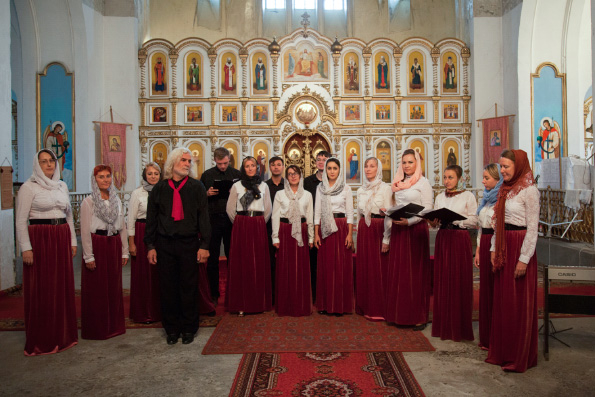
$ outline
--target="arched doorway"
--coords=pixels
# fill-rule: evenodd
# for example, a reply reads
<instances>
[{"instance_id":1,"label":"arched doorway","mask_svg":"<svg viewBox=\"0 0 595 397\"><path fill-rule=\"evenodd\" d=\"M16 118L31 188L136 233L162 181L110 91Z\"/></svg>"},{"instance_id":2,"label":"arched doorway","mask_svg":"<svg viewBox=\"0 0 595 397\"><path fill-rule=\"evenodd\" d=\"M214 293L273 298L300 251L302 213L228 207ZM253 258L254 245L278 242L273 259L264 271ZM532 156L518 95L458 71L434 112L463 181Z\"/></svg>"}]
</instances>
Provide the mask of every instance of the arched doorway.
<instances>
[{"instance_id":1,"label":"arched doorway","mask_svg":"<svg viewBox=\"0 0 595 397\"><path fill-rule=\"evenodd\" d=\"M307 177L316 171L316 154L322 150L330 152L330 146L326 139L320 134L309 129L305 129L294 133L286 142L283 149L283 156L286 167L290 165L297 165L302 171L304 177Z\"/></svg>"}]
</instances>

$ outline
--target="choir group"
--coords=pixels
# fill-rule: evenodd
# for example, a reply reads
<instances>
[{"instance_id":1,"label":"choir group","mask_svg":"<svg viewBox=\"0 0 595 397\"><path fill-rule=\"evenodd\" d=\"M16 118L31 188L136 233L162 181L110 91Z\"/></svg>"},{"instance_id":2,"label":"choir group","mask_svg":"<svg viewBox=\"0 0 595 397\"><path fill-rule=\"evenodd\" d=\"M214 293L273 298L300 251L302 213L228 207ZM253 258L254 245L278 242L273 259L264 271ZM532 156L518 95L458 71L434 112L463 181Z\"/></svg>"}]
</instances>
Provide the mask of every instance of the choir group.
<instances>
[{"instance_id":1,"label":"choir group","mask_svg":"<svg viewBox=\"0 0 595 397\"><path fill-rule=\"evenodd\" d=\"M504 150L498 164L489 164L483 172L484 196L478 204L473 194L463 189L461 166L448 165L443 174L444 191L435 198L431 185L422 173L420 154L412 149L405 150L393 183L383 183L381 162L372 156L365 161L363 186L357 190L357 209L353 205L351 189L345 182L343 165L327 151L316 154L317 173L305 178L297 165L284 168L281 157L270 158L271 180L261 181L257 159L246 156L238 172L229 165L230 154L224 147L214 150L215 167L202 174L201 182L193 178L190 152L183 148L172 151L162 171L156 163L148 163L142 173L142 185L131 194L126 225L122 205L113 185L111 167L98 164L91 177L92 194L82 202L80 218L83 253L81 338L106 339L125 332L121 271L131 254L130 318L136 322L163 321L168 343L191 343L198 328L198 313L213 315L219 294L219 253L222 241L229 262L224 304L227 311L240 315L275 310L279 316L310 316L313 304L321 315L338 316L355 312L372 321L384 321L422 331L430 321L430 298L433 294L432 336L455 341L473 340L473 264L480 269L479 347L489 351L486 361L510 371L523 372L537 363L537 266L535 254L540 197L524 150ZM18 238L23 255L26 328L25 355L53 354L78 344L72 259L77 247L68 189L59 179L55 154L46 148L35 156L33 175L19 190L16 220ZM420 217L432 210L448 208L466 219L447 223ZM411 203L424 207L419 216L392 219L391 211ZM430 258L429 227L438 228L433 265ZM468 230L479 228L475 259ZM357 231L357 255L354 260L353 231Z\"/></svg>"}]
</instances>

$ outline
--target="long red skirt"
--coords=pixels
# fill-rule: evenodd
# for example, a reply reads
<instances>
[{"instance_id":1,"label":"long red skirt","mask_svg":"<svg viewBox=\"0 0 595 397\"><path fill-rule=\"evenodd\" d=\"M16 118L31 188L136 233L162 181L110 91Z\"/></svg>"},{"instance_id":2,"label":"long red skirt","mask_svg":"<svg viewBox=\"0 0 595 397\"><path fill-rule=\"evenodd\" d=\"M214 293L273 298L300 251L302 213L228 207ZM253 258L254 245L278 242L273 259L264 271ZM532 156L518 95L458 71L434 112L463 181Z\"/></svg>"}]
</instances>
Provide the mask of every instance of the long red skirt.
<instances>
[{"instance_id":1,"label":"long red skirt","mask_svg":"<svg viewBox=\"0 0 595 397\"><path fill-rule=\"evenodd\" d=\"M318 251L317 266L317 295L316 306L318 310L330 313L352 313L354 309L354 287L353 264L352 250L345 247L345 242L349 229L345 218L334 218L338 231L323 239L321 246Z\"/></svg>"},{"instance_id":2,"label":"long red skirt","mask_svg":"<svg viewBox=\"0 0 595 397\"><path fill-rule=\"evenodd\" d=\"M268 239L264 217L260 216L253 217L238 215L235 218L232 230L226 294L226 307L229 312L238 312L257 313L272 310L272 286Z\"/></svg>"},{"instance_id":3,"label":"long red skirt","mask_svg":"<svg viewBox=\"0 0 595 397\"><path fill-rule=\"evenodd\" d=\"M73 265L71 251L71 234L68 224L60 225L29 225L28 230L33 252L33 266L23 265L23 272L25 324L26 341L24 354L30 356L57 353L72 347L78 343L78 336L74 290L74 284Z\"/></svg>"},{"instance_id":4,"label":"long red skirt","mask_svg":"<svg viewBox=\"0 0 595 397\"><path fill-rule=\"evenodd\" d=\"M489 352L486 362L499 365L505 370L519 372L524 372L528 369L537 365L538 347L537 287L537 261L535 253L530 259L525 276L515 279L514 274L526 232L525 230L515 231L508 230L506 234L506 261L504 268L494 274L494 287L492 321Z\"/></svg>"},{"instance_id":5,"label":"long red skirt","mask_svg":"<svg viewBox=\"0 0 595 397\"><path fill-rule=\"evenodd\" d=\"M207 270L207 262L197 264L199 267L199 287L198 291L199 305L199 314L208 314L213 312L217 309L213 301L212 301L209 284Z\"/></svg>"},{"instance_id":6,"label":"long red skirt","mask_svg":"<svg viewBox=\"0 0 595 397\"><path fill-rule=\"evenodd\" d=\"M310 278L310 267L308 237L308 227L306 222L301 225L302 233L303 247L299 247L297 241L291 234L292 229L292 225L288 223L280 223L279 234L280 246L277 255L276 282L275 286L276 290L276 300L275 311L280 316L307 316L311 314L312 308L312 298Z\"/></svg>"},{"instance_id":7,"label":"long red skirt","mask_svg":"<svg viewBox=\"0 0 595 397\"><path fill-rule=\"evenodd\" d=\"M435 246L434 291L432 337L439 337L443 340L449 339L455 341L474 340L472 325L473 293L473 279L471 243L468 230L461 230L441 229L437 235Z\"/></svg>"},{"instance_id":8,"label":"long red skirt","mask_svg":"<svg viewBox=\"0 0 595 397\"><path fill-rule=\"evenodd\" d=\"M423 221L411 226L392 225L387 278L387 307L385 317L387 321L402 325L413 325L427 323L428 319L431 291L431 266L429 258L429 233L427 223Z\"/></svg>"},{"instance_id":9,"label":"long red skirt","mask_svg":"<svg viewBox=\"0 0 595 397\"><path fill-rule=\"evenodd\" d=\"M479 346L485 349L489 348L490 333L492 316L493 295L494 283L494 274L492 270L491 257L491 241L493 234L482 234L480 242L480 256L479 260L480 268L480 280L479 303Z\"/></svg>"},{"instance_id":10,"label":"long red skirt","mask_svg":"<svg viewBox=\"0 0 595 397\"><path fill-rule=\"evenodd\" d=\"M157 266L151 265L148 261L146 248L144 241L146 223L140 222L136 222L134 239L137 250L137 255L132 257L131 264L130 299L130 318L136 322L155 322L161 320L161 314L159 290L159 282L157 270Z\"/></svg>"},{"instance_id":11,"label":"long red skirt","mask_svg":"<svg viewBox=\"0 0 595 397\"><path fill-rule=\"evenodd\" d=\"M125 321L122 288L122 245L120 236L104 236L92 234L92 244L96 267L93 271L86 268L84 259L82 264L81 295L81 338L103 340L125 333Z\"/></svg>"},{"instance_id":12,"label":"long red skirt","mask_svg":"<svg viewBox=\"0 0 595 397\"><path fill-rule=\"evenodd\" d=\"M369 227L365 224L365 219L362 217L359 222L358 227L356 264L355 279L356 313L367 316L372 319L383 320L385 315L388 262L389 255L381 253L384 228L384 219L376 218L371 218L371 223Z\"/></svg>"}]
</instances>

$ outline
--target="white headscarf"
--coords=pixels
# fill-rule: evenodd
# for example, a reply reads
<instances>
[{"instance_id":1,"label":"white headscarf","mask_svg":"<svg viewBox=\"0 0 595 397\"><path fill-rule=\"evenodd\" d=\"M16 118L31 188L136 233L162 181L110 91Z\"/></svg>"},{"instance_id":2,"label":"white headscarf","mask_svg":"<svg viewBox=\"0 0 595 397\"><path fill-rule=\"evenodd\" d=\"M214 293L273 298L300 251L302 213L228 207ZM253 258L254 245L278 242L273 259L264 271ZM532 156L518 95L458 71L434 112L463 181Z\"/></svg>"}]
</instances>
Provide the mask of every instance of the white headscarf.
<instances>
[{"instance_id":1,"label":"white headscarf","mask_svg":"<svg viewBox=\"0 0 595 397\"><path fill-rule=\"evenodd\" d=\"M371 221L372 205L374 201L374 198L383 183L382 178L382 166L380 162L377 158L373 157L369 157L364 164L365 164L370 160L375 160L377 165L377 173L374 179L370 182L367 177L366 177L362 187L363 191L369 192L370 194L364 206L364 214L365 222L368 227L371 225Z\"/></svg>"},{"instance_id":2,"label":"white headscarf","mask_svg":"<svg viewBox=\"0 0 595 397\"><path fill-rule=\"evenodd\" d=\"M292 227L291 236L296 239L299 247L303 247L303 242L301 226L301 213L299 205L299 201L304 193L303 183L303 179L300 175L300 178L298 188L294 194L289 182L286 178L284 184L284 191L286 195L290 202L288 208L287 217Z\"/></svg>"},{"instance_id":3,"label":"white headscarf","mask_svg":"<svg viewBox=\"0 0 595 397\"><path fill-rule=\"evenodd\" d=\"M332 160L340 163L337 158L331 157L326 160L321 183L318 188L321 195L321 229L322 237L325 238L338 230L332 211L331 200L331 196L335 196L342 193L345 186L345 182L343 176L343 168L340 166L339 174L336 181L333 186L329 186L329 182L327 172L327 163Z\"/></svg>"},{"instance_id":4,"label":"white headscarf","mask_svg":"<svg viewBox=\"0 0 595 397\"><path fill-rule=\"evenodd\" d=\"M54 152L49 149L43 149L34 156L33 167L33 172L28 181L35 183L44 189L48 190L48 194L51 196L57 207L67 212L70 210L71 206L68 194L63 194L68 191L65 183L60 180L60 173L57 167L60 167L57 157ZM48 153L55 161L55 169L51 179L46 176L41 168L38 156L43 152Z\"/></svg>"},{"instance_id":5,"label":"white headscarf","mask_svg":"<svg viewBox=\"0 0 595 397\"><path fill-rule=\"evenodd\" d=\"M117 195L115 187L112 180L112 184L109 189L109 204L106 206L101 196L101 193L95 177L92 172L91 177L92 196L94 207L94 215L108 225L107 233L108 237L115 234L119 231L116 228L115 224L118 218L119 213L120 201Z\"/></svg>"}]
</instances>

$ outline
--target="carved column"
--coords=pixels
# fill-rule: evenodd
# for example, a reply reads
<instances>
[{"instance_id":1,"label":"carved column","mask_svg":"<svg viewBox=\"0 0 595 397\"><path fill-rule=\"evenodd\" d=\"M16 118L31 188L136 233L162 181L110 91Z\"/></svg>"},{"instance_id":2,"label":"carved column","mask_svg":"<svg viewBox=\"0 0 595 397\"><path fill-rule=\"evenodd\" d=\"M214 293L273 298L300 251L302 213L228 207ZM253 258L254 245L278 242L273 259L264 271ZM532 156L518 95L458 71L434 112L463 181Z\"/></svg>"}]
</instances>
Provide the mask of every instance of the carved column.
<instances>
[{"instance_id":1,"label":"carved column","mask_svg":"<svg viewBox=\"0 0 595 397\"><path fill-rule=\"evenodd\" d=\"M211 75L211 91L210 96L214 98L215 97L217 96L216 91L216 61L217 57L216 50L213 46L208 49L208 55L210 63ZM213 123L214 119L213 117L212 121Z\"/></svg>"},{"instance_id":2,"label":"carved column","mask_svg":"<svg viewBox=\"0 0 595 397\"><path fill-rule=\"evenodd\" d=\"M248 51L245 47L241 47L239 51L239 56L241 61L242 71L242 91L241 96L243 97L247 97L247 67ZM242 124L246 124L244 118L244 123Z\"/></svg>"},{"instance_id":3,"label":"carved column","mask_svg":"<svg viewBox=\"0 0 595 397\"><path fill-rule=\"evenodd\" d=\"M433 95L435 96L439 95L438 85L439 83L439 75L438 71L439 65L440 49L436 47L432 47L431 54L433 66Z\"/></svg>"},{"instance_id":4,"label":"carved column","mask_svg":"<svg viewBox=\"0 0 595 397\"><path fill-rule=\"evenodd\" d=\"M247 102L244 101L241 103L242 107L242 125L247 125Z\"/></svg>"},{"instance_id":5,"label":"carved column","mask_svg":"<svg viewBox=\"0 0 595 397\"><path fill-rule=\"evenodd\" d=\"M401 133L401 129L397 129L397 131L395 135L395 142L396 148L395 152L396 154L395 159L395 163L398 167L400 164L403 150L402 149L402 141L403 137Z\"/></svg>"},{"instance_id":6,"label":"carved column","mask_svg":"<svg viewBox=\"0 0 595 397\"><path fill-rule=\"evenodd\" d=\"M334 97L338 97L339 95L339 66L340 54L333 53L332 56L333 60L334 74L334 87L333 92Z\"/></svg>"},{"instance_id":7,"label":"carved column","mask_svg":"<svg viewBox=\"0 0 595 397\"><path fill-rule=\"evenodd\" d=\"M395 88L396 88L395 92L397 96L401 95L400 85L401 87L401 73L400 64L401 58L403 53L401 48L397 45L393 50L393 52L395 63L395 68L396 76L394 80L396 83Z\"/></svg>"},{"instance_id":8,"label":"carved column","mask_svg":"<svg viewBox=\"0 0 595 397\"><path fill-rule=\"evenodd\" d=\"M174 48L170 50L169 55L172 67L172 77L171 81L172 89L172 97L177 97L177 66L178 54L178 50Z\"/></svg>"},{"instance_id":9,"label":"carved column","mask_svg":"<svg viewBox=\"0 0 595 397\"><path fill-rule=\"evenodd\" d=\"M172 109L172 124L170 125L178 125L177 116L177 107L178 101L174 99L173 98L171 103Z\"/></svg>"},{"instance_id":10,"label":"carved column","mask_svg":"<svg viewBox=\"0 0 595 397\"><path fill-rule=\"evenodd\" d=\"M461 50L461 54L463 61L463 95L467 96L468 94L469 96L468 83L468 63L470 56L470 49L467 47L463 47Z\"/></svg>"},{"instance_id":11,"label":"carved column","mask_svg":"<svg viewBox=\"0 0 595 397\"><path fill-rule=\"evenodd\" d=\"M471 136L466 134L463 137L464 141L464 145L463 156L464 157L463 166L465 178L465 183L467 187L470 187L470 155L469 151L470 147L470 140Z\"/></svg>"},{"instance_id":12,"label":"carved column","mask_svg":"<svg viewBox=\"0 0 595 397\"><path fill-rule=\"evenodd\" d=\"M217 103L215 99L213 98L209 100L210 104L211 116L211 121L210 125L214 127L217 123L216 116L216 105Z\"/></svg>"},{"instance_id":13,"label":"carved column","mask_svg":"<svg viewBox=\"0 0 595 397\"><path fill-rule=\"evenodd\" d=\"M396 115L396 119L395 119L397 124L401 124L402 123L401 118L401 101L402 100L398 99L396 101L395 99Z\"/></svg>"},{"instance_id":14,"label":"carved column","mask_svg":"<svg viewBox=\"0 0 595 397\"><path fill-rule=\"evenodd\" d=\"M146 126L146 102L142 101L140 104L141 117L140 126Z\"/></svg>"},{"instance_id":15,"label":"carved column","mask_svg":"<svg viewBox=\"0 0 595 397\"><path fill-rule=\"evenodd\" d=\"M271 53L271 58L273 66L273 75L272 73L273 81L273 90L272 95L273 97L277 97L279 96L278 87L278 78L277 74L278 64L279 54L277 53L275 54Z\"/></svg>"},{"instance_id":16,"label":"carved column","mask_svg":"<svg viewBox=\"0 0 595 397\"><path fill-rule=\"evenodd\" d=\"M365 47L362 52L364 59L364 72L365 70L364 77L365 82L364 89L364 96L371 96L370 89L370 59L372 55L371 47ZM369 116L366 117L367 122L369 122ZM370 114L367 110L366 115Z\"/></svg>"},{"instance_id":17,"label":"carved column","mask_svg":"<svg viewBox=\"0 0 595 397\"><path fill-rule=\"evenodd\" d=\"M440 129L435 129L432 136L433 140L433 161L434 175L435 173L434 180L434 186L436 187L440 186Z\"/></svg>"},{"instance_id":18,"label":"carved column","mask_svg":"<svg viewBox=\"0 0 595 397\"><path fill-rule=\"evenodd\" d=\"M149 154L147 142L147 138L143 137L142 137L140 141L141 157L141 165L144 170L145 165L149 162Z\"/></svg>"},{"instance_id":19,"label":"carved column","mask_svg":"<svg viewBox=\"0 0 595 397\"><path fill-rule=\"evenodd\" d=\"M139 96L142 98L146 98L146 70L145 65L148 53L146 49L142 48L138 51L138 58L140 69L141 74L140 83L140 92Z\"/></svg>"}]
</instances>

